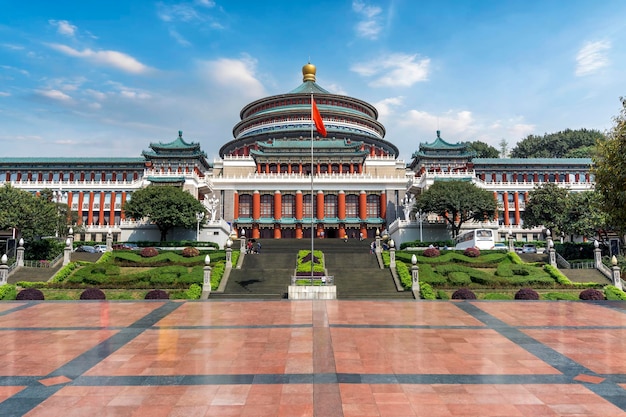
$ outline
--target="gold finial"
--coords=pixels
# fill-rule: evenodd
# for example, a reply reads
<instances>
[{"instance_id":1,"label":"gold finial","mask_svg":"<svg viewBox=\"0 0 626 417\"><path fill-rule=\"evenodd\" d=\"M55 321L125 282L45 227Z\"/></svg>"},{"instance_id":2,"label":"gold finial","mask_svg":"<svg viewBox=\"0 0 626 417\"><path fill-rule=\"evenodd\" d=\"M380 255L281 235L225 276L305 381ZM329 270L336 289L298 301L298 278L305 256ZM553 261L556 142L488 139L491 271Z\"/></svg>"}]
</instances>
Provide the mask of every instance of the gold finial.
<instances>
[{"instance_id":1,"label":"gold finial","mask_svg":"<svg viewBox=\"0 0 626 417\"><path fill-rule=\"evenodd\" d=\"M309 62L310 63L308 63L302 67L303 78L303 82L310 81L316 82L316 69L315 65L314 65Z\"/></svg>"}]
</instances>

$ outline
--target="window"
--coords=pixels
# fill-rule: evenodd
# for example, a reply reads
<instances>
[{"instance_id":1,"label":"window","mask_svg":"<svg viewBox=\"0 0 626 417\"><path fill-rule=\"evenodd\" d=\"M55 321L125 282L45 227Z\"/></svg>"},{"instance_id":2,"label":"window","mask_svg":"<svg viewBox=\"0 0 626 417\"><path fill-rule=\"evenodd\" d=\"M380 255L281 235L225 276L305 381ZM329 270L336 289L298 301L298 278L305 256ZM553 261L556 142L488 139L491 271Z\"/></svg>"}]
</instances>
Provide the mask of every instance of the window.
<instances>
[{"instance_id":1,"label":"window","mask_svg":"<svg viewBox=\"0 0 626 417\"><path fill-rule=\"evenodd\" d=\"M346 217L351 218L357 218L359 215L358 211L359 199L358 195L350 194L346 196Z\"/></svg>"},{"instance_id":2,"label":"window","mask_svg":"<svg viewBox=\"0 0 626 417\"><path fill-rule=\"evenodd\" d=\"M249 194L243 194L239 196L239 210L238 217L243 218L252 218L252 196Z\"/></svg>"},{"instance_id":3,"label":"window","mask_svg":"<svg viewBox=\"0 0 626 417\"><path fill-rule=\"evenodd\" d=\"M273 195L268 194L264 194L260 196L260 217L264 218L273 217Z\"/></svg>"},{"instance_id":4,"label":"window","mask_svg":"<svg viewBox=\"0 0 626 417\"><path fill-rule=\"evenodd\" d=\"M312 216L312 211L311 196L310 194L306 194L304 195L303 196L303 209L304 217L311 218Z\"/></svg>"},{"instance_id":5,"label":"window","mask_svg":"<svg viewBox=\"0 0 626 417\"><path fill-rule=\"evenodd\" d=\"M379 196L375 195L369 195L367 196L366 205L366 217L371 218L373 218L380 217L379 206Z\"/></svg>"},{"instance_id":6,"label":"window","mask_svg":"<svg viewBox=\"0 0 626 417\"><path fill-rule=\"evenodd\" d=\"M335 195L325 195L324 202L324 213L325 217L330 218L334 218L338 217L338 211L337 196Z\"/></svg>"},{"instance_id":7,"label":"window","mask_svg":"<svg viewBox=\"0 0 626 417\"><path fill-rule=\"evenodd\" d=\"M281 212L282 217L290 218L294 218L295 216L295 196L293 195L288 194L282 196L282 214Z\"/></svg>"}]
</instances>

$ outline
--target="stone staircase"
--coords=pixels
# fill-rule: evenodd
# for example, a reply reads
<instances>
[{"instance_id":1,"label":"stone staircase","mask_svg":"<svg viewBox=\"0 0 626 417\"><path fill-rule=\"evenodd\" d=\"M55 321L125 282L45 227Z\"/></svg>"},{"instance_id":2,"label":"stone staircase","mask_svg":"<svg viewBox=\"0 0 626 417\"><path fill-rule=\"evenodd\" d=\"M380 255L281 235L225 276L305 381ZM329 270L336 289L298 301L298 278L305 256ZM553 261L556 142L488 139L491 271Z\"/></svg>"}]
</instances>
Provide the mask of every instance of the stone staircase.
<instances>
[{"instance_id":1,"label":"stone staircase","mask_svg":"<svg viewBox=\"0 0 626 417\"><path fill-rule=\"evenodd\" d=\"M559 269L559 271L569 278L573 282L595 282L607 285L612 283L611 281L596 269Z\"/></svg>"},{"instance_id":2,"label":"stone staircase","mask_svg":"<svg viewBox=\"0 0 626 417\"><path fill-rule=\"evenodd\" d=\"M62 262L58 262L54 267L46 268L26 267L22 267L18 268L10 275L7 280L9 284L14 284L21 281L28 281L32 282L39 281L47 281L55 275L57 271L63 267Z\"/></svg>"},{"instance_id":3,"label":"stone staircase","mask_svg":"<svg viewBox=\"0 0 626 417\"><path fill-rule=\"evenodd\" d=\"M397 292L389 269L380 269L375 256L369 253L370 241L365 240L351 239L347 242L339 239L315 239L314 248L324 253L326 267L328 274L334 277L334 282L337 287L337 298L342 299L356 299L371 298L384 299L393 298L408 299L413 298L411 291ZM262 247L260 254L246 255L241 270L233 269L223 293L212 292L209 298L258 298L262 299L285 298L295 269L298 250L311 250L311 239L260 240Z\"/></svg>"}]
</instances>

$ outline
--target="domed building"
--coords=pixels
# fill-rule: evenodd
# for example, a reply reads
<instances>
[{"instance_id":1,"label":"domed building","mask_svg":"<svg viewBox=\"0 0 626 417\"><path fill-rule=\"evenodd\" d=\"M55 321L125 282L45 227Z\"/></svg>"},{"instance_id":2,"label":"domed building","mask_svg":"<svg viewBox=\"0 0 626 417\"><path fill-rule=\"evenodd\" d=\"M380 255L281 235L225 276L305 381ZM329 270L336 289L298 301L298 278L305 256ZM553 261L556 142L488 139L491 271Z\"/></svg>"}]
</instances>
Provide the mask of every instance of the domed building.
<instances>
[{"instance_id":1,"label":"domed building","mask_svg":"<svg viewBox=\"0 0 626 417\"><path fill-rule=\"evenodd\" d=\"M259 99L245 106L240 113L241 120L233 129L234 139L222 146L219 153L221 160L214 164L212 180L214 189L222 194L224 205L223 216L239 229L250 230L249 238L305 238L311 236L311 229L316 236L337 237L364 235L371 237L388 222L387 209L401 198L407 179L405 164L398 160L398 149L384 138L386 128L377 120L378 112L372 105L359 99L330 93L316 83L316 67L309 63L302 68L303 83L288 93ZM322 137L315 131L312 119L312 96L317 105L327 132L326 137Z\"/></svg>"}]
</instances>

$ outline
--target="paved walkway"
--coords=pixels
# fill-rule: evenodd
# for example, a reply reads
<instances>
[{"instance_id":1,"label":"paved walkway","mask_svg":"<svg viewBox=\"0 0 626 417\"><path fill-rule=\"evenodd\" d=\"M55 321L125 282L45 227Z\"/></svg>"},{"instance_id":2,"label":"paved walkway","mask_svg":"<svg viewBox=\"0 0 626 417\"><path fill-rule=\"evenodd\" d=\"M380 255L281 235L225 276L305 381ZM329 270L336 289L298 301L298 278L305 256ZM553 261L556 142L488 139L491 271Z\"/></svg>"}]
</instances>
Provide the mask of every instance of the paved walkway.
<instances>
[{"instance_id":1,"label":"paved walkway","mask_svg":"<svg viewBox=\"0 0 626 417\"><path fill-rule=\"evenodd\" d=\"M9 302L0 304L0 416L92 417L101 416L286 416L353 417L382 416L476 417L481 416L626 416L626 302L475 301L471 302L377 301L291 301L113 302Z\"/></svg>"}]
</instances>

